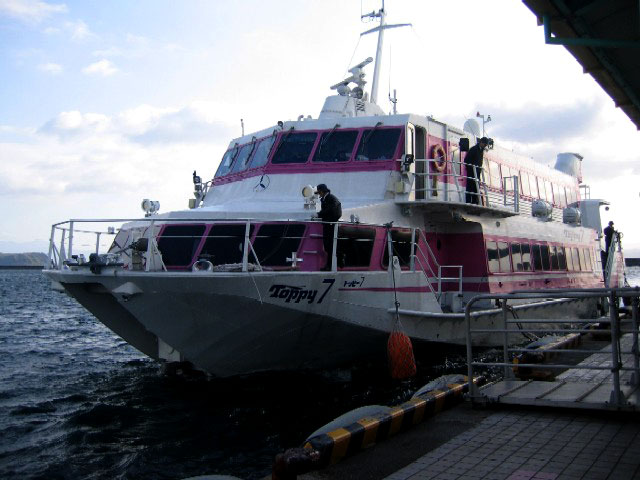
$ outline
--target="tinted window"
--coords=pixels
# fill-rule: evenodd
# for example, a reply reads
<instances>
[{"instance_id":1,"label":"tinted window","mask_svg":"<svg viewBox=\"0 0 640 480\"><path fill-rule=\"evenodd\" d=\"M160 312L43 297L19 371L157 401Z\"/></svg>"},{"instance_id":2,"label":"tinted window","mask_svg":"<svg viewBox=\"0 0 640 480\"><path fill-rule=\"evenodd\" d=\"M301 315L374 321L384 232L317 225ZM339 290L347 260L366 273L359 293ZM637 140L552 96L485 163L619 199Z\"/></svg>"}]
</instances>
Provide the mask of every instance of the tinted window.
<instances>
[{"instance_id":1,"label":"tinted window","mask_svg":"<svg viewBox=\"0 0 640 480\"><path fill-rule=\"evenodd\" d=\"M588 271L592 270L591 265L591 260L590 255L588 249L582 248L584 249L580 249L580 257L581 261L584 266L583 270Z\"/></svg>"},{"instance_id":2,"label":"tinted window","mask_svg":"<svg viewBox=\"0 0 640 480\"><path fill-rule=\"evenodd\" d=\"M347 267L369 267L376 233L375 228L339 225L338 230L338 241L336 254L341 264Z\"/></svg>"},{"instance_id":3,"label":"tinted window","mask_svg":"<svg viewBox=\"0 0 640 480\"><path fill-rule=\"evenodd\" d=\"M303 132L297 133L291 132L283 135L272 159L272 164L305 163L308 159L318 134L314 132Z\"/></svg>"},{"instance_id":4,"label":"tinted window","mask_svg":"<svg viewBox=\"0 0 640 480\"><path fill-rule=\"evenodd\" d=\"M559 269L562 270L567 270L567 264L565 252L565 248L561 246L559 246L558 248L557 246L558 253Z\"/></svg>"},{"instance_id":5,"label":"tinted window","mask_svg":"<svg viewBox=\"0 0 640 480\"><path fill-rule=\"evenodd\" d=\"M362 134L355 159L361 161L374 160L379 160L392 159L396 149L400 135L400 129L365 129Z\"/></svg>"},{"instance_id":6,"label":"tinted window","mask_svg":"<svg viewBox=\"0 0 640 480\"><path fill-rule=\"evenodd\" d=\"M487 256L488 260L489 272L499 272L500 268L498 253L496 242L488 241L487 244Z\"/></svg>"},{"instance_id":7,"label":"tinted window","mask_svg":"<svg viewBox=\"0 0 640 480\"><path fill-rule=\"evenodd\" d=\"M350 158L358 135L358 131L330 131L322 134L320 141L313 158L313 162L347 162Z\"/></svg>"},{"instance_id":8,"label":"tinted window","mask_svg":"<svg viewBox=\"0 0 640 480\"><path fill-rule=\"evenodd\" d=\"M528 243L524 243L526 244L520 244L520 248L521 250L523 267L524 271L530 271L532 270L530 246Z\"/></svg>"},{"instance_id":9,"label":"tinted window","mask_svg":"<svg viewBox=\"0 0 640 480\"><path fill-rule=\"evenodd\" d=\"M500 169L499 164L493 161L489 162L490 176L490 184L494 187L501 188L501 182Z\"/></svg>"},{"instance_id":10,"label":"tinted window","mask_svg":"<svg viewBox=\"0 0 640 480\"><path fill-rule=\"evenodd\" d=\"M509 253L509 245L505 242L497 242L500 268L500 272L511 272Z\"/></svg>"},{"instance_id":11,"label":"tinted window","mask_svg":"<svg viewBox=\"0 0 640 480\"><path fill-rule=\"evenodd\" d=\"M514 271L524 271L524 267L522 263L522 257L520 249L520 244L515 244L511 244L512 259Z\"/></svg>"},{"instance_id":12,"label":"tinted window","mask_svg":"<svg viewBox=\"0 0 640 480\"><path fill-rule=\"evenodd\" d=\"M555 246L554 246L549 247L549 248L551 264L551 269L554 270L559 270L559 263L557 247Z\"/></svg>"},{"instance_id":13,"label":"tinted window","mask_svg":"<svg viewBox=\"0 0 640 480\"><path fill-rule=\"evenodd\" d=\"M573 247L572 249L571 247L571 252L575 271L581 271L584 266L585 265L581 266L580 261L580 257L577 248Z\"/></svg>"},{"instance_id":14,"label":"tinted window","mask_svg":"<svg viewBox=\"0 0 640 480\"><path fill-rule=\"evenodd\" d=\"M274 142L277 136L273 135L270 137L268 137L260 141L256 147L255 152L251 160L249 168L257 168L266 165L270 153Z\"/></svg>"},{"instance_id":15,"label":"tinted window","mask_svg":"<svg viewBox=\"0 0 640 480\"><path fill-rule=\"evenodd\" d=\"M290 266L292 263L285 259L291 258L293 252L297 253L305 230L305 224L265 224L260 227L254 240L253 247L262 266Z\"/></svg>"},{"instance_id":16,"label":"tinted window","mask_svg":"<svg viewBox=\"0 0 640 480\"><path fill-rule=\"evenodd\" d=\"M553 192L551 182L545 179L544 184L545 184L546 200L550 203L554 204Z\"/></svg>"},{"instance_id":17,"label":"tinted window","mask_svg":"<svg viewBox=\"0 0 640 480\"><path fill-rule=\"evenodd\" d=\"M521 193L526 196L530 196L531 194L529 179L529 177L528 173L524 172L520 172Z\"/></svg>"},{"instance_id":18,"label":"tinted window","mask_svg":"<svg viewBox=\"0 0 640 480\"><path fill-rule=\"evenodd\" d=\"M542 265L542 269L547 271L551 269L549 250L549 247L546 245L541 245L540 249L541 255Z\"/></svg>"},{"instance_id":19,"label":"tinted window","mask_svg":"<svg viewBox=\"0 0 640 480\"><path fill-rule=\"evenodd\" d=\"M216 172L215 177L225 176L230 171L233 161L238 153L238 149L239 148L235 147L229 150L224 154L223 158L220 163L218 170Z\"/></svg>"},{"instance_id":20,"label":"tinted window","mask_svg":"<svg viewBox=\"0 0 640 480\"><path fill-rule=\"evenodd\" d=\"M532 246L532 253L535 271L539 271L543 270L542 260L540 246L535 244L533 245Z\"/></svg>"},{"instance_id":21,"label":"tinted window","mask_svg":"<svg viewBox=\"0 0 640 480\"><path fill-rule=\"evenodd\" d=\"M245 231L246 226L242 224L235 225L214 225L211 229L200 253L199 258L203 258L208 260L215 265L242 263ZM251 262L251 255L248 260ZM254 228L252 224L251 230Z\"/></svg>"},{"instance_id":22,"label":"tinted window","mask_svg":"<svg viewBox=\"0 0 640 480\"><path fill-rule=\"evenodd\" d=\"M163 231L161 236L158 241L158 248L162 255L162 259L166 266L190 266L205 229L205 225L178 225L176 226L167 226Z\"/></svg>"},{"instance_id":23,"label":"tinted window","mask_svg":"<svg viewBox=\"0 0 640 480\"><path fill-rule=\"evenodd\" d=\"M252 143L245 145L241 147L231 170L232 173L239 172L246 170L253 151L257 143L253 142Z\"/></svg>"},{"instance_id":24,"label":"tinted window","mask_svg":"<svg viewBox=\"0 0 640 480\"><path fill-rule=\"evenodd\" d=\"M540 198L539 191L538 192L537 178L533 175L532 175L528 178L530 178L530 182L531 196L534 198Z\"/></svg>"},{"instance_id":25,"label":"tinted window","mask_svg":"<svg viewBox=\"0 0 640 480\"><path fill-rule=\"evenodd\" d=\"M401 231L391 229L391 236L393 252L393 255L398 257L401 266L408 266L410 261L411 251L411 231ZM388 267L388 242L385 235L385 248L383 256L383 266Z\"/></svg>"},{"instance_id":26,"label":"tinted window","mask_svg":"<svg viewBox=\"0 0 640 480\"><path fill-rule=\"evenodd\" d=\"M566 247L566 260L567 270L569 271L574 271L573 258L571 253L571 249L568 247Z\"/></svg>"}]
</instances>

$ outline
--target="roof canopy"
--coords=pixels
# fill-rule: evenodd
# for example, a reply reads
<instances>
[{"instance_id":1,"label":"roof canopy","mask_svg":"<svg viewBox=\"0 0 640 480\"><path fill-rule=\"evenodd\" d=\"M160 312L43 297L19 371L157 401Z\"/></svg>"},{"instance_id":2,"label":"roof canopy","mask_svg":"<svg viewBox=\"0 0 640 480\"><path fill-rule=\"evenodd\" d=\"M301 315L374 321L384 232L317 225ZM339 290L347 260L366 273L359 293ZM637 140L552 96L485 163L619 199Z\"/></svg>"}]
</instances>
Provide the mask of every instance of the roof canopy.
<instances>
[{"instance_id":1,"label":"roof canopy","mask_svg":"<svg viewBox=\"0 0 640 480\"><path fill-rule=\"evenodd\" d=\"M544 25L545 41L549 44L563 45L578 61L583 67L585 73L589 73L614 101L616 106L622 109L640 131L640 3L636 0L523 0L524 4L537 16L539 25Z\"/></svg>"}]
</instances>

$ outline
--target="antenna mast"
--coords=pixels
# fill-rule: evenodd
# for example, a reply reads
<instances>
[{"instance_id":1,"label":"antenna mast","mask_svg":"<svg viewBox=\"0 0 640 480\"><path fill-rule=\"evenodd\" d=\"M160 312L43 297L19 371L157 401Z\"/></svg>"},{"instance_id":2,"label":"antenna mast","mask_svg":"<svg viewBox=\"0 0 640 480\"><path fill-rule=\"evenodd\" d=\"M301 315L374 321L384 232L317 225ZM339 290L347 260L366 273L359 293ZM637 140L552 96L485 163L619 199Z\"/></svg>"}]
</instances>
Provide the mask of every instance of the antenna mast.
<instances>
[{"instance_id":1,"label":"antenna mast","mask_svg":"<svg viewBox=\"0 0 640 480\"><path fill-rule=\"evenodd\" d=\"M386 13L384 7L384 0L382 0L382 8L377 12L374 11L370 13L361 16L361 19L366 18L380 18L380 25L362 33L361 32L361 37L370 33L378 32L378 38L374 69L370 99L371 103L377 103L377 94L381 61L383 44L384 30L399 27L410 26L413 24L395 24L387 25L385 22Z\"/></svg>"}]
</instances>

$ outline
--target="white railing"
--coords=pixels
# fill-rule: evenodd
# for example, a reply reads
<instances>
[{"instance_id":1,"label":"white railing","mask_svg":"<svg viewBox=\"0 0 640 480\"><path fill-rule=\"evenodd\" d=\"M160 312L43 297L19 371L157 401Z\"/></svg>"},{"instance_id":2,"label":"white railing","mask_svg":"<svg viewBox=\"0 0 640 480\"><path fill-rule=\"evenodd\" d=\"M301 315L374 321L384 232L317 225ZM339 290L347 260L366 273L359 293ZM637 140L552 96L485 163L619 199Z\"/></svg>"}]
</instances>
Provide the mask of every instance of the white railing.
<instances>
[{"instance_id":1,"label":"white railing","mask_svg":"<svg viewBox=\"0 0 640 480\"><path fill-rule=\"evenodd\" d=\"M410 268L412 271L416 271L416 264L423 273L426 279L431 292L440 300L442 292L442 283L454 281L458 283L458 293L462 293L463 271L463 265L440 265L428 243L424 233L420 230L414 229L412 232L412 252ZM456 277L443 277L443 270L454 269L458 272ZM437 285L437 289L434 288L431 282L432 277L436 280ZM426 255L422 248L420 240L425 247ZM418 238L414 238L418 232Z\"/></svg>"},{"instance_id":2,"label":"white railing","mask_svg":"<svg viewBox=\"0 0 640 480\"><path fill-rule=\"evenodd\" d=\"M414 180L408 197L414 201L437 201L466 203L467 195L477 198L477 205L510 210L519 213L519 199L518 180L517 176L502 178L502 194L496 193L491 190L486 180L486 173L482 167L478 167L479 179L466 175L466 165L462 162L458 162L450 160L446 163L450 166L449 171L445 170L441 172L436 169L439 159L414 159L415 165ZM467 182L477 182L476 192L467 192L463 179ZM511 183L512 187L507 189L507 182Z\"/></svg>"}]
</instances>

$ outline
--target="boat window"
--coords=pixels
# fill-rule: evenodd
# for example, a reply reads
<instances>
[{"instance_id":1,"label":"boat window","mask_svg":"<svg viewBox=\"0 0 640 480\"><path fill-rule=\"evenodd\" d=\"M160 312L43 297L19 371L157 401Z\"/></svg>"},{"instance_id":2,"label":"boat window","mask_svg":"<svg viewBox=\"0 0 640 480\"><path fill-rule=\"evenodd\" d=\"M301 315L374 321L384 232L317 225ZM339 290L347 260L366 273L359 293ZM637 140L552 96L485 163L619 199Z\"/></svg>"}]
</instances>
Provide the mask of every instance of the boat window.
<instances>
[{"instance_id":1,"label":"boat window","mask_svg":"<svg viewBox=\"0 0 640 480\"><path fill-rule=\"evenodd\" d=\"M293 252L298 252L305 230L305 224L280 223L282 224L263 224L259 229L253 243L253 247L259 260L261 265L268 266L290 266L292 262L288 262L286 258L291 258Z\"/></svg>"},{"instance_id":2,"label":"boat window","mask_svg":"<svg viewBox=\"0 0 640 480\"><path fill-rule=\"evenodd\" d=\"M273 135L260 141L257 145L255 149L255 153L250 161L249 169L257 168L266 165L273 145L277 136Z\"/></svg>"},{"instance_id":3,"label":"boat window","mask_svg":"<svg viewBox=\"0 0 640 480\"><path fill-rule=\"evenodd\" d=\"M215 265L242 263L245 232L246 224L220 225L216 224L211 227L206 240L200 253L199 258L208 260ZM254 229L252 224L249 231ZM251 256L249 260L251 263Z\"/></svg>"},{"instance_id":4,"label":"boat window","mask_svg":"<svg viewBox=\"0 0 640 480\"><path fill-rule=\"evenodd\" d=\"M500 167L498 163L491 161L489 165L490 172L490 182L491 186L499 189L501 188L501 184Z\"/></svg>"},{"instance_id":5,"label":"boat window","mask_svg":"<svg viewBox=\"0 0 640 480\"><path fill-rule=\"evenodd\" d=\"M396 230L392 229L391 232L392 247L394 256L397 256L401 267L409 266L411 253L411 231L401 230ZM382 264L386 269L389 260L388 255L388 242L385 235L385 248L383 256Z\"/></svg>"},{"instance_id":6,"label":"boat window","mask_svg":"<svg viewBox=\"0 0 640 480\"><path fill-rule=\"evenodd\" d=\"M360 227L348 225L339 225L338 230L338 241L336 249L336 254L340 264L346 267L369 267L371 260L371 256L373 249L376 232L375 228L367 227Z\"/></svg>"},{"instance_id":7,"label":"boat window","mask_svg":"<svg viewBox=\"0 0 640 480\"><path fill-rule=\"evenodd\" d=\"M515 243L511 244L512 259L513 267L514 271L524 271L524 267L522 263L522 256L520 248L520 244Z\"/></svg>"},{"instance_id":8,"label":"boat window","mask_svg":"<svg viewBox=\"0 0 640 480\"><path fill-rule=\"evenodd\" d=\"M521 171L520 174L520 178L521 194L528 197L531 196L531 192L530 188L529 177L528 173Z\"/></svg>"},{"instance_id":9,"label":"boat window","mask_svg":"<svg viewBox=\"0 0 640 480\"><path fill-rule=\"evenodd\" d=\"M522 258L523 270L526 271L531 271L532 269L531 259L530 246L528 243L521 243L520 247Z\"/></svg>"},{"instance_id":10,"label":"boat window","mask_svg":"<svg viewBox=\"0 0 640 480\"><path fill-rule=\"evenodd\" d=\"M241 147L231 170L231 173L241 172L247 169L248 164L251 157L251 155L255 148L257 142L252 142Z\"/></svg>"},{"instance_id":11,"label":"boat window","mask_svg":"<svg viewBox=\"0 0 640 480\"><path fill-rule=\"evenodd\" d=\"M345 131L339 131L331 130L322 134L318 147L313 157L313 162L345 162L350 159L358 134L357 130Z\"/></svg>"},{"instance_id":12,"label":"boat window","mask_svg":"<svg viewBox=\"0 0 640 480\"><path fill-rule=\"evenodd\" d=\"M567 270L567 263L566 259L565 248L562 246L558 246L558 253L559 269L562 270Z\"/></svg>"},{"instance_id":13,"label":"boat window","mask_svg":"<svg viewBox=\"0 0 640 480\"><path fill-rule=\"evenodd\" d=\"M535 199L540 198L537 181L537 177L531 174L530 179L530 183L531 195L533 199Z\"/></svg>"},{"instance_id":14,"label":"boat window","mask_svg":"<svg viewBox=\"0 0 640 480\"><path fill-rule=\"evenodd\" d=\"M511 270L509 254L509 248L508 243L504 242L497 242L498 248L498 252L500 268L500 272L510 272Z\"/></svg>"},{"instance_id":15,"label":"boat window","mask_svg":"<svg viewBox=\"0 0 640 480\"><path fill-rule=\"evenodd\" d=\"M356 160L360 161L379 160L385 160L392 159L396 150L400 135L401 129L365 129L362 134L356 155Z\"/></svg>"},{"instance_id":16,"label":"boat window","mask_svg":"<svg viewBox=\"0 0 640 480\"><path fill-rule=\"evenodd\" d=\"M551 269L550 258L549 246L545 245L541 245L540 249L542 264L542 269L546 271L547 271Z\"/></svg>"},{"instance_id":17,"label":"boat window","mask_svg":"<svg viewBox=\"0 0 640 480\"><path fill-rule=\"evenodd\" d=\"M551 270L559 270L558 250L556 246L551 246L550 248L549 246L551 265Z\"/></svg>"},{"instance_id":18,"label":"boat window","mask_svg":"<svg viewBox=\"0 0 640 480\"><path fill-rule=\"evenodd\" d=\"M274 155L270 163L274 164L306 163L308 159L317 138L317 133L313 132L289 132L282 135Z\"/></svg>"},{"instance_id":19,"label":"boat window","mask_svg":"<svg viewBox=\"0 0 640 480\"><path fill-rule=\"evenodd\" d=\"M188 266L192 263L194 255L200 242L205 230L205 225L169 225L164 228L161 235L158 240L158 250L161 252L163 261L166 266Z\"/></svg>"},{"instance_id":20,"label":"boat window","mask_svg":"<svg viewBox=\"0 0 640 480\"><path fill-rule=\"evenodd\" d=\"M549 203L554 204L554 202L552 186L551 182L548 180L544 180L546 196L546 199Z\"/></svg>"},{"instance_id":21,"label":"boat window","mask_svg":"<svg viewBox=\"0 0 640 480\"><path fill-rule=\"evenodd\" d=\"M532 244L532 254L533 258L534 268L537 271L543 271L542 258L540 249L540 245L536 244Z\"/></svg>"},{"instance_id":22,"label":"boat window","mask_svg":"<svg viewBox=\"0 0 640 480\"><path fill-rule=\"evenodd\" d=\"M230 170L232 166L233 161L237 154L239 149L238 149L237 144L235 147L229 150L225 153L215 174L215 177L225 176Z\"/></svg>"},{"instance_id":23,"label":"boat window","mask_svg":"<svg viewBox=\"0 0 640 480\"><path fill-rule=\"evenodd\" d=\"M584 258L586 267L586 271L590 271L592 270L591 259L588 249L585 248L581 250L581 261L583 256Z\"/></svg>"},{"instance_id":24,"label":"boat window","mask_svg":"<svg viewBox=\"0 0 640 480\"><path fill-rule=\"evenodd\" d=\"M497 247L496 242L491 241L487 241L486 246L487 244L487 256L488 262L489 272L495 273L500 271L500 267Z\"/></svg>"},{"instance_id":25,"label":"boat window","mask_svg":"<svg viewBox=\"0 0 640 480\"><path fill-rule=\"evenodd\" d=\"M571 253L571 249L570 247L566 247L565 252L566 250L566 260L567 270L570 271L574 271L573 258Z\"/></svg>"},{"instance_id":26,"label":"boat window","mask_svg":"<svg viewBox=\"0 0 640 480\"><path fill-rule=\"evenodd\" d=\"M578 249L574 247L571 248L571 253L574 267L575 271L579 271L582 270L580 262L580 257L578 251Z\"/></svg>"},{"instance_id":27,"label":"boat window","mask_svg":"<svg viewBox=\"0 0 640 480\"><path fill-rule=\"evenodd\" d=\"M564 187L558 185L554 183L553 185L552 183L554 197L555 201L558 206L562 207L566 206L566 203L564 193Z\"/></svg>"}]
</instances>

